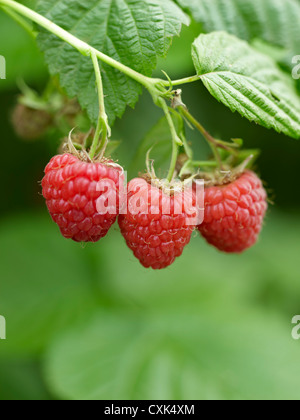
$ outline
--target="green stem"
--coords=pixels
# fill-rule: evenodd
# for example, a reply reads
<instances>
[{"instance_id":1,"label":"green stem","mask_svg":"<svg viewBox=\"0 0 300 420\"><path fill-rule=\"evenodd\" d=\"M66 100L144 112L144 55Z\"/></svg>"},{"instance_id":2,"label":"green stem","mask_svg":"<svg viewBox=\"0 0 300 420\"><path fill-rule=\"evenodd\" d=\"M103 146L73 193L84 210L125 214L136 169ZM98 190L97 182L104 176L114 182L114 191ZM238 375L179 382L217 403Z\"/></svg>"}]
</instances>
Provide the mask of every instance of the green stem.
<instances>
[{"instance_id":1,"label":"green stem","mask_svg":"<svg viewBox=\"0 0 300 420\"><path fill-rule=\"evenodd\" d=\"M211 148L220 169L221 171L223 168L222 160L221 158L218 149L219 146L215 138L197 121L189 112L185 106L180 106L179 109L180 113L194 126L197 128L208 142Z\"/></svg>"},{"instance_id":2,"label":"green stem","mask_svg":"<svg viewBox=\"0 0 300 420\"><path fill-rule=\"evenodd\" d=\"M186 138L184 134L183 133L180 137L182 141L185 152L188 158L191 160L193 159L193 151L189 145Z\"/></svg>"},{"instance_id":3,"label":"green stem","mask_svg":"<svg viewBox=\"0 0 300 420\"><path fill-rule=\"evenodd\" d=\"M216 140L218 147L222 148L229 151L235 152L237 151L233 149L237 149L241 147L239 144L231 143L226 142L221 140Z\"/></svg>"},{"instance_id":4,"label":"green stem","mask_svg":"<svg viewBox=\"0 0 300 420\"><path fill-rule=\"evenodd\" d=\"M209 168L213 168L217 166L219 164L215 161L194 161L190 163L196 168L205 167Z\"/></svg>"},{"instance_id":5,"label":"green stem","mask_svg":"<svg viewBox=\"0 0 300 420\"><path fill-rule=\"evenodd\" d=\"M177 80L171 82L173 86L177 86L181 85L195 82L200 80L201 76L196 75L194 76L193 76ZM167 87L170 86L170 81L163 81L162 85Z\"/></svg>"},{"instance_id":6,"label":"green stem","mask_svg":"<svg viewBox=\"0 0 300 420\"><path fill-rule=\"evenodd\" d=\"M96 79L97 89L98 93L99 111L99 116L97 126L94 137L90 152L90 158L93 159L98 149L101 151L103 150L107 143L107 137L111 137L111 131L108 122L108 118L105 110L104 95L102 79L98 59L94 51L92 51L91 56L94 68ZM99 139L101 135L101 140L99 145Z\"/></svg>"},{"instance_id":7,"label":"green stem","mask_svg":"<svg viewBox=\"0 0 300 420\"><path fill-rule=\"evenodd\" d=\"M75 48L84 56L91 56L92 53L96 55L99 59L112 67L122 72L147 88L150 89L158 83L158 79L153 79L145 76L126 66L103 53L92 47L90 45L74 36L46 18L23 5L11 0L0 0L0 5L1 5L13 10L44 28Z\"/></svg>"},{"instance_id":8,"label":"green stem","mask_svg":"<svg viewBox=\"0 0 300 420\"><path fill-rule=\"evenodd\" d=\"M182 146L182 142L180 138L178 137L175 126L168 107L164 99L160 98L159 99L159 104L162 108L164 111L171 132L172 140L172 154L170 167L167 178L168 181L171 182L173 178L175 172L177 160L178 158L178 150L179 146Z\"/></svg>"},{"instance_id":9,"label":"green stem","mask_svg":"<svg viewBox=\"0 0 300 420\"><path fill-rule=\"evenodd\" d=\"M175 109L171 108L170 109L170 113L171 111L177 120L178 120L178 115L180 118L180 126L178 132L179 137L181 141L186 154L189 159L189 160L193 160L193 151L189 145L186 138L185 131L184 121L182 117Z\"/></svg>"}]
</instances>

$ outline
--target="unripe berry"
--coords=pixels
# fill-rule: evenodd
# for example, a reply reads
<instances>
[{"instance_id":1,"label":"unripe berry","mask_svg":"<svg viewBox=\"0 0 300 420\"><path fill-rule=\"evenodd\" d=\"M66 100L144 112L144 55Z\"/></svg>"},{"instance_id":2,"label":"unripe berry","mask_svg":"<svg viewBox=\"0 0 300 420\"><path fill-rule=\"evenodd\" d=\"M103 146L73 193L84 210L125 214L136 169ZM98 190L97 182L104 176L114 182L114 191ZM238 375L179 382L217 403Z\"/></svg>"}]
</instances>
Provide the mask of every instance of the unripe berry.
<instances>
[{"instance_id":1,"label":"unripe berry","mask_svg":"<svg viewBox=\"0 0 300 420\"><path fill-rule=\"evenodd\" d=\"M52 116L48 113L42 110L38 110L30 108L22 104L17 104L12 114L12 123L15 131L17 135L21 138L25 140L36 140L43 136L46 132L50 126L52 122Z\"/></svg>"}]
</instances>

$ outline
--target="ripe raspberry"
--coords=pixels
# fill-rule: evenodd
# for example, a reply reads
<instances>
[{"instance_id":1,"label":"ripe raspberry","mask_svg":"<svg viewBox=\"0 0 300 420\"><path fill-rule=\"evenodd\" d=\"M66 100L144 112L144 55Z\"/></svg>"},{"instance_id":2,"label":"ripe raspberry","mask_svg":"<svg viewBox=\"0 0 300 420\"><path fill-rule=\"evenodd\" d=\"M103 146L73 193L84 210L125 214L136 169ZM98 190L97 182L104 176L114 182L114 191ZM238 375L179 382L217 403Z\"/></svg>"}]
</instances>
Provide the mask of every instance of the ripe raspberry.
<instances>
[{"instance_id":1,"label":"ripe raspberry","mask_svg":"<svg viewBox=\"0 0 300 420\"><path fill-rule=\"evenodd\" d=\"M55 223L59 226L62 234L65 238L72 239L77 242L96 242L107 234L111 226L115 223L119 209L119 191L122 193L124 178L123 174L120 169L109 164L97 163L87 163L70 154L54 156L45 169L45 176L42 182L43 194L50 214Z\"/></svg>"},{"instance_id":2,"label":"ripe raspberry","mask_svg":"<svg viewBox=\"0 0 300 420\"><path fill-rule=\"evenodd\" d=\"M240 178L228 185L208 188L205 191L205 213L204 222L198 228L203 237L212 245L221 251L229 253L241 253L255 244L261 231L264 217L267 209L267 195L261 181L254 172L246 171Z\"/></svg>"},{"instance_id":3,"label":"ripe raspberry","mask_svg":"<svg viewBox=\"0 0 300 420\"><path fill-rule=\"evenodd\" d=\"M193 230L195 226L189 224L188 217L195 217L191 210L192 206L188 207L193 200L193 195L192 190L185 192L185 200L182 199L183 193L179 193L171 195L164 193L161 189L151 185L144 180L139 178L131 181L128 185L128 201L126 214L120 214L119 219L119 226L128 246L141 263L145 268L162 269L171 265L182 253L184 248L190 241ZM186 200L187 195L190 199Z\"/></svg>"}]
</instances>

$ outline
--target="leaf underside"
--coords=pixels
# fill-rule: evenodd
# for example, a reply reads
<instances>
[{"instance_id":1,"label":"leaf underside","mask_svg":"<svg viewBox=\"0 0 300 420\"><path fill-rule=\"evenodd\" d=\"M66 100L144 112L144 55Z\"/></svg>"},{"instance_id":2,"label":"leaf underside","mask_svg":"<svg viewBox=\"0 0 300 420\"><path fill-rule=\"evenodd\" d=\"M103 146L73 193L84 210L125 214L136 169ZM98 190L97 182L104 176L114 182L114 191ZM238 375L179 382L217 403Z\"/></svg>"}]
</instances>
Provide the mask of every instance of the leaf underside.
<instances>
[{"instance_id":1,"label":"leaf underside","mask_svg":"<svg viewBox=\"0 0 300 420\"><path fill-rule=\"evenodd\" d=\"M182 24L189 25L189 19L181 9L171 0L87 0L83 2L78 0L38 0L37 11L82 40L118 61L149 77L156 66L158 56L165 56L171 43L172 37L180 34ZM60 83L70 97L77 96L82 107L86 109L92 122L96 122L98 115L98 105L93 67L90 59L83 56L73 48L53 35L41 29L38 39L39 48L44 52L47 64L52 75L60 74ZM127 105L133 107L136 103L141 92L141 88L137 83L111 67L101 62L106 106L111 125L117 118L123 115Z\"/></svg>"},{"instance_id":2,"label":"leaf underside","mask_svg":"<svg viewBox=\"0 0 300 420\"><path fill-rule=\"evenodd\" d=\"M267 128L272 128L296 139L300 138L300 100L292 80L280 70L273 60L265 55L258 52L252 48L245 42L240 40L235 37L224 32L217 32L206 35L200 35L193 44L192 51L193 59L197 73L206 87L213 96L233 111L238 111L242 116Z\"/></svg>"}]
</instances>

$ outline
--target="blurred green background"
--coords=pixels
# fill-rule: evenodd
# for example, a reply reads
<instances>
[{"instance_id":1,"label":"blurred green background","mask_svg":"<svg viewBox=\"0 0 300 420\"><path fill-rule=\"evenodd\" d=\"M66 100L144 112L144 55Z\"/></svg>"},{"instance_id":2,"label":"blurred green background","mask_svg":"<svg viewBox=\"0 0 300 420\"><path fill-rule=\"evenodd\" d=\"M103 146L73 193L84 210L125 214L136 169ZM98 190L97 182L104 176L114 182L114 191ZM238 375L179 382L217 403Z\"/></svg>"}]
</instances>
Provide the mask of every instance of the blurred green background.
<instances>
[{"instance_id":1,"label":"blurred green background","mask_svg":"<svg viewBox=\"0 0 300 420\"><path fill-rule=\"evenodd\" d=\"M300 281L299 256L300 220L299 169L300 143L250 123L216 102L200 83L184 87L184 100L192 111L214 135L227 139L241 136L248 148L260 148L263 152L257 164L274 204L270 208L259 244L241 256L222 255L208 246L196 233L182 258L166 271L156 272L144 270L127 248L115 225L106 239L95 245L81 246L63 239L49 217L41 193L40 182L46 164L57 151L61 138L54 132L37 142L24 142L15 135L9 119L19 93L15 81L22 77L28 85L40 91L44 88L48 76L42 58L33 41L20 27L0 12L0 54L7 58L7 80L0 80L1 178L0 225L0 314L7 318L7 341L0 341L0 400L84 399L298 399L300 395L300 343L291 338L293 316L300 313ZM135 110L128 109L123 119L117 122L113 131L113 138L123 141L115 156L133 177L141 169L134 158L141 141L162 115L154 106L149 95L145 92ZM174 79L194 74L188 46L202 29L194 23L173 45L167 60L160 60L158 68L163 69ZM207 155L206 145L196 133L188 131L199 158Z\"/></svg>"}]
</instances>

